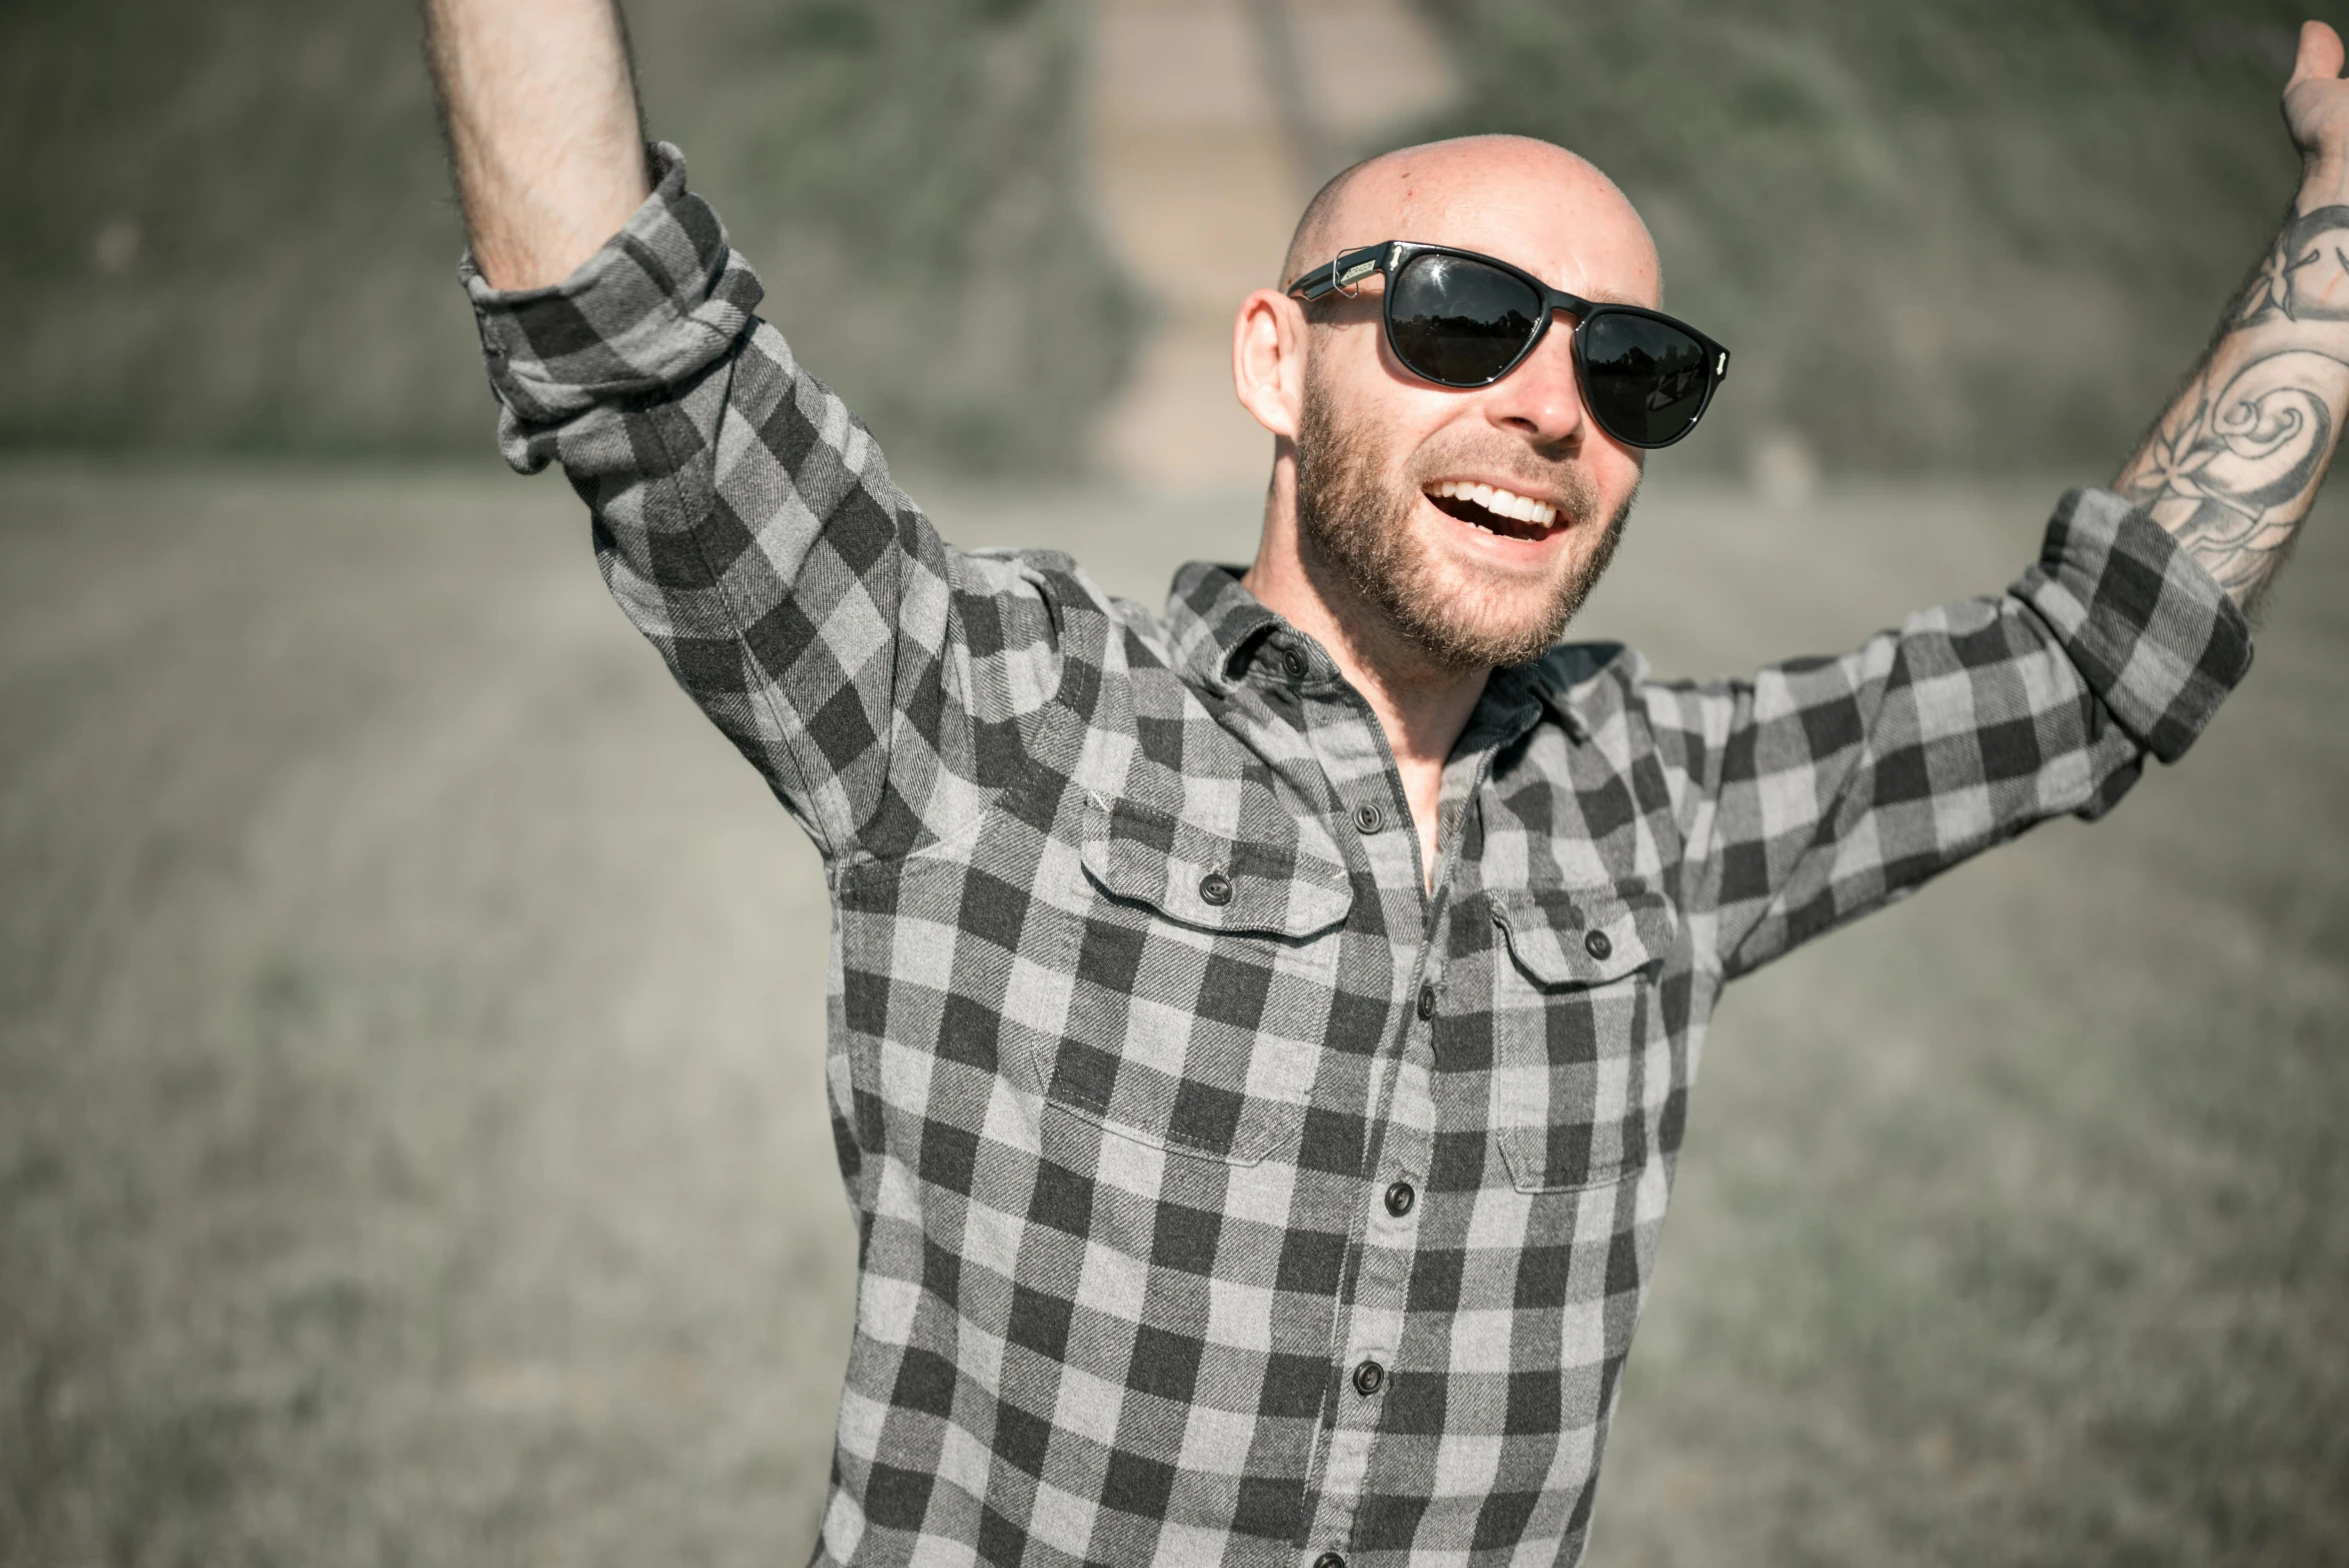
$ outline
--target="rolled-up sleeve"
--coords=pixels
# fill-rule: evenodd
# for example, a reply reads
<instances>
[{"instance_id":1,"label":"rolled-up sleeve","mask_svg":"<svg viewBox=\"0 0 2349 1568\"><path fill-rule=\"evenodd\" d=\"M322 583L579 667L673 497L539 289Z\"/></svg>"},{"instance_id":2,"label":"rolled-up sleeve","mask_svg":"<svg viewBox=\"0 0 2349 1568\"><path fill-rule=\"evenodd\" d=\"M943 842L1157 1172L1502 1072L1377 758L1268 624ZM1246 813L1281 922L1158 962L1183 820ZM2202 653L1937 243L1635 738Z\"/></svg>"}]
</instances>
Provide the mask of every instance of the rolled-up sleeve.
<instances>
[{"instance_id":1,"label":"rolled-up sleeve","mask_svg":"<svg viewBox=\"0 0 2349 1568\"><path fill-rule=\"evenodd\" d=\"M827 385L802 368L779 332L755 314L763 288L710 207L687 189L684 158L665 143L651 152L656 187L618 233L559 285L524 291L495 290L468 259L460 272L477 317L506 460L523 473L559 463L592 512L595 553L614 597L687 691L830 855L903 846L951 829L985 788L983 761L1057 690L1057 656L1045 572L1023 559L954 552L892 479L874 437Z\"/></svg>"},{"instance_id":2,"label":"rolled-up sleeve","mask_svg":"<svg viewBox=\"0 0 2349 1568\"><path fill-rule=\"evenodd\" d=\"M491 287L468 256L460 274L473 304L492 387L504 411L500 437L507 460L520 471L535 472L560 455L552 439L561 421L611 400L653 394L682 385L725 356L750 329L764 289L746 262L730 248L723 225L709 206L686 188L685 162L675 148L663 143L651 152L658 183L620 232L558 285L506 292Z\"/></svg>"},{"instance_id":3,"label":"rolled-up sleeve","mask_svg":"<svg viewBox=\"0 0 2349 1568\"><path fill-rule=\"evenodd\" d=\"M2105 490L2075 490L2065 495L2046 531L2041 558L2011 589L2013 596L2039 613L2090 689L2139 746L2166 764L2183 755L2251 664L2252 644L2248 621L2236 603L2172 536L2124 498Z\"/></svg>"}]
</instances>

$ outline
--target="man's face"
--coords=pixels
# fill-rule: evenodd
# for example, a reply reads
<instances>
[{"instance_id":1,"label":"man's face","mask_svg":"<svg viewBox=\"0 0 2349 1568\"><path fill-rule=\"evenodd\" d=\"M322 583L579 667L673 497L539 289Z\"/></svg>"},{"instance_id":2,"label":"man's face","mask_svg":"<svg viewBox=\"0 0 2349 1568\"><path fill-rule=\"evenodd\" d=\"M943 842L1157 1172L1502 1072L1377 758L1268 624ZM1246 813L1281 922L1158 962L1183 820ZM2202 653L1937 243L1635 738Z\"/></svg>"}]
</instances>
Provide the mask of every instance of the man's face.
<instances>
[{"instance_id":1,"label":"man's face","mask_svg":"<svg viewBox=\"0 0 2349 1568\"><path fill-rule=\"evenodd\" d=\"M1399 453L1385 431L1365 420L1346 427L1321 376L1308 369L1298 443L1297 509L1300 534L1312 560L1340 580L1353 597L1373 605L1401 637L1433 665L1459 671L1530 663L1556 642L1607 566L1635 499L1636 485L1603 513L1596 483L1584 467L1557 463L1546 473L1521 472L1484 454L1431 447ZM1465 475L1510 493L1480 504ZM1445 521L1424 516L1432 507Z\"/></svg>"},{"instance_id":2,"label":"man's face","mask_svg":"<svg viewBox=\"0 0 2349 1568\"><path fill-rule=\"evenodd\" d=\"M1372 279L1359 296L1314 307L1296 437L1298 526L1306 559L1434 665L1455 671L1523 663L1552 645L1610 559L1638 486L1643 455L1601 432L1585 411L1572 360L1572 318L1560 316L1528 359L1494 386L1462 392L1421 380L1395 361L1381 330L1382 279ZM1503 160L1498 166L1440 167L1350 193L1341 220L1347 245L1401 237L1455 245L1501 257L1585 298L1657 302L1655 258L1643 227L1610 186L1561 186L1558 168Z\"/></svg>"}]
</instances>

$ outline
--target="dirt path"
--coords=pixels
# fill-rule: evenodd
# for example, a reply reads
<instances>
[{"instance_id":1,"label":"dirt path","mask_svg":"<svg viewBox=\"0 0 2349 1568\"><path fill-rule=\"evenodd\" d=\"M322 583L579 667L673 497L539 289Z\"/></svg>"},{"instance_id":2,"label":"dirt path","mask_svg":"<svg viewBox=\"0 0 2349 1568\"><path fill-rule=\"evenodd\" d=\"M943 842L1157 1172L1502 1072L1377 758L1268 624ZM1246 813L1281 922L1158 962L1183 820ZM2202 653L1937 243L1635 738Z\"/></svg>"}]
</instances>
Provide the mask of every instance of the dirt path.
<instances>
[{"instance_id":1,"label":"dirt path","mask_svg":"<svg viewBox=\"0 0 2349 1568\"><path fill-rule=\"evenodd\" d=\"M1102 0L1088 109L1101 211L1119 258L1149 292L1159 316L1128 389L1104 426L1105 467L1131 482L1182 490L1262 486L1270 441L1232 399L1228 351L1234 310L1249 290L1270 284L1304 200L1347 154L1383 126L1432 109L1452 89L1448 64L1406 0Z\"/></svg>"}]
</instances>

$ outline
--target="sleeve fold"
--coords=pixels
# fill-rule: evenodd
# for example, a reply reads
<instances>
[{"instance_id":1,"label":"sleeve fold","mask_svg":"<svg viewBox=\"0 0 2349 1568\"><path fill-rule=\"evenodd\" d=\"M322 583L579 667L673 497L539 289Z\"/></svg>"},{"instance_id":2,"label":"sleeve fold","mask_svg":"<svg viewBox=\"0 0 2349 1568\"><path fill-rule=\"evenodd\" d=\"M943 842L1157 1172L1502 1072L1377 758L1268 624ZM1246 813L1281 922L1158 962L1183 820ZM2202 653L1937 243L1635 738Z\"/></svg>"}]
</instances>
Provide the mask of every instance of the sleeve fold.
<instances>
[{"instance_id":1,"label":"sleeve fold","mask_svg":"<svg viewBox=\"0 0 2349 1568\"><path fill-rule=\"evenodd\" d=\"M657 186L619 232L560 283L529 290L500 291L488 283L469 254L459 272L473 305L493 390L520 427L541 426L573 416L601 402L678 388L719 360L750 327L763 290L752 269L730 247L723 224L710 206L686 188L685 160L673 145L661 142L649 151ZM544 466L544 455L516 449L509 438L506 456L526 471Z\"/></svg>"},{"instance_id":2,"label":"sleeve fold","mask_svg":"<svg viewBox=\"0 0 2349 1568\"><path fill-rule=\"evenodd\" d=\"M2046 622L2069 658L2120 726L2159 761L2172 763L2184 754L2252 662L2249 620L2226 592L2173 537L2138 508L2111 491L2078 489L2064 495L2046 530L2041 558L2010 590Z\"/></svg>"}]
</instances>

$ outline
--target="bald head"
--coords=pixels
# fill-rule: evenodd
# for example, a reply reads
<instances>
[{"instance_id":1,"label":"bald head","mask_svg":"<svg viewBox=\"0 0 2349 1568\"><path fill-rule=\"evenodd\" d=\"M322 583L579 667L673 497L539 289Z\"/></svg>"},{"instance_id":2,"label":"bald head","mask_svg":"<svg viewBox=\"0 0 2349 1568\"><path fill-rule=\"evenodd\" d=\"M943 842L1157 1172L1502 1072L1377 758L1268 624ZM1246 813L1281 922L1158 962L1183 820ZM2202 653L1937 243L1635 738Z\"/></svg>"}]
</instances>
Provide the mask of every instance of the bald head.
<instances>
[{"instance_id":1,"label":"bald head","mask_svg":"<svg viewBox=\"0 0 2349 1568\"><path fill-rule=\"evenodd\" d=\"M1635 209L1608 177L1590 162L1550 142L1513 135L1477 135L1401 148L1358 163L1330 180L1307 206L1295 230L1278 281L1281 286L1347 248L1400 238L1488 251L1540 272L1550 272L1554 258L1506 255L1490 239L1528 225L1553 229L1561 217L1587 242L1576 247L1592 281L1607 280L1595 297L1621 297L1652 305L1660 301L1660 274L1652 242Z\"/></svg>"},{"instance_id":2,"label":"bald head","mask_svg":"<svg viewBox=\"0 0 2349 1568\"><path fill-rule=\"evenodd\" d=\"M1602 427L1584 404L1578 326L1559 332L1540 322L1502 375L1470 386L1427 376L1405 364L1383 324L1395 279L1363 277L1359 290L1332 291L1307 311L1276 287L1251 291L1234 322L1233 374L1240 401L1278 439L1263 542L1246 582L1263 602L1327 643L1352 646L1419 683L1526 662L1550 645L1605 567L1637 489L1645 453ZM1279 285L1348 250L1394 239L1493 256L1569 297L1654 307L1660 303L1660 271L1648 231L1620 190L1590 163L1553 144L1517 136L1476 136L1401 149L1353 166L1316 196L1297 227Z\"/></svg>"}]
</instances>

